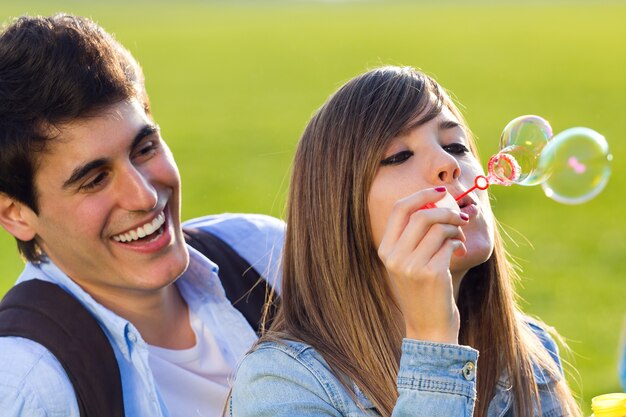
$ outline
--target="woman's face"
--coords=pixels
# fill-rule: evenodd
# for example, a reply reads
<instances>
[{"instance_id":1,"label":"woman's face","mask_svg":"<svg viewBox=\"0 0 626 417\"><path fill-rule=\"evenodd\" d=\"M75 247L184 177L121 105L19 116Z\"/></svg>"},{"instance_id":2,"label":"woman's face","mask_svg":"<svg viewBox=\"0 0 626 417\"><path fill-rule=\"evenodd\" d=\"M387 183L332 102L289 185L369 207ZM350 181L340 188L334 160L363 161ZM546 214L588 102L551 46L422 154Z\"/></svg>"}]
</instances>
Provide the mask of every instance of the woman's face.
<instances>
[{"instance_id":1,"label":"woman's face","mask_svg":"<svg viewBox=\"0 0 626 417\"><path fill-rule=\"evenodd\" d=\"M459 121L448 108L444 107L442 111L437 117L406 133L391 140L385 151L379 168L374 178L368 198L368 206L374 243L378 248L383 237L389 216L396 201L423 189L444 186L454 198L473 186L475 176L483 174L482 166L470 150L469 142L465 132ZM492 252L494 243L493 216L486 191L476 190L458 202L460 211L469 215L469 222L461 228L466 238L465 244L467 251L464 255L452 255L450 270L456 290L462 278L469 269L487 260Z\"/></svg>"}]
</instances>

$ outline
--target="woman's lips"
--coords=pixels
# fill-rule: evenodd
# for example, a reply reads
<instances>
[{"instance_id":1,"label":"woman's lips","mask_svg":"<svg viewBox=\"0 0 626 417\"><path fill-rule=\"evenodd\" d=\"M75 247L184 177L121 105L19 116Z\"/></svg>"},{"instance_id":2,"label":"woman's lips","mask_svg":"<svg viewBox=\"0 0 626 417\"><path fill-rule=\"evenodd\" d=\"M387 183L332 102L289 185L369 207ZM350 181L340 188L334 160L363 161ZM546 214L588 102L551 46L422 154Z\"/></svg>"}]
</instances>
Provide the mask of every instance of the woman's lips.
<instances>
[{"instance_id":1,"label":"woman's lips","mask_svg":"<svg viewBox=\"0 0 626 417\"><path fill-rule=\"evenodd\" d=\"M469 204L462 207L460 207L461 212L462 212L466 214L471 218L475 217L478 213L478 208L476 204L472 203L473 204Z\"/></svg>"}]
</instances>

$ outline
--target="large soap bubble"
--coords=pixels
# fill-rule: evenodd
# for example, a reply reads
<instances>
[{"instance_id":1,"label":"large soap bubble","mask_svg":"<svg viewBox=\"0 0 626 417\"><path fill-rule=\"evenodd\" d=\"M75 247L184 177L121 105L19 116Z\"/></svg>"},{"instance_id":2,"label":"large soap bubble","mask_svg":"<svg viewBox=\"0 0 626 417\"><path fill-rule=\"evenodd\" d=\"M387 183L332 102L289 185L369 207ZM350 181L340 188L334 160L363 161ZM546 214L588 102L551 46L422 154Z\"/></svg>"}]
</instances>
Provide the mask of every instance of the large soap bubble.
<instances>
[{"instance_id":1,"label":"large soap bubble","mask_svg":"<svg viewBox=\"0 0 626 417\"><path fill-rule=\"evenodd\" d=\"M538 169L546 172L547 178L541 185L546 195L558 202L569 204L577 204L585 202L593 198L601 192L607 184L610 174L610 163L612 159L607 142L603 136L594 130L583 127L576 127L565 130L553 137L541 152Z\"/></svg>"}]
</instances>

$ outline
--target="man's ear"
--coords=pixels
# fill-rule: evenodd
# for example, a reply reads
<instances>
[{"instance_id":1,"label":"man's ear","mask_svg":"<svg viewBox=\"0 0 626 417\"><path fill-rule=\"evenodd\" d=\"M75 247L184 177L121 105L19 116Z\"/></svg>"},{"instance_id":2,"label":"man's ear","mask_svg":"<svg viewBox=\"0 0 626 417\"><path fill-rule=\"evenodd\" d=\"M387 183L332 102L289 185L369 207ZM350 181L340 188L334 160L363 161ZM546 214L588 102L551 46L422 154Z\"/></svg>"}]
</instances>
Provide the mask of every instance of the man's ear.
<instances>
[{"instance_id":1,"label":"man's ear","mask_svg":"<svg viewBox=\"0 0 626 417\"><path fill-rule=\"evenodd\" d=\"M23 241L29 241L36 237L36 228L35 230L37 216L29 206L3 193L0 193L0 225L16 238Z\"/></svg>"}]
</instances>

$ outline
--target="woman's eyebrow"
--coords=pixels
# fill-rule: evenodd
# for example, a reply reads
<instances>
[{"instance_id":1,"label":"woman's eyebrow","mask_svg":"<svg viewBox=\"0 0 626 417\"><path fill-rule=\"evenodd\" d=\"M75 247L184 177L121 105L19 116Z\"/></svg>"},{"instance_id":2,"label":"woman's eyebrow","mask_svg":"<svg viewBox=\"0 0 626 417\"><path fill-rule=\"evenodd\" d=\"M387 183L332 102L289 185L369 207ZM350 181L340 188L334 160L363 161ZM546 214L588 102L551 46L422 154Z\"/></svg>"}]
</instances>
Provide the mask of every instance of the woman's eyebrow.
<instances>
[{"instance_id":1,"label":"woman's eyebrow","mask_svg":"<svg viewBox=\"0 0 626 417\"><path fill-rule=\"evenodd\" d=\"M450 129L454 128L461 127L461 124L455 121L451 120L444 120L439 123L439 129L442 130Z\"/></svg>"}]
</instances>

